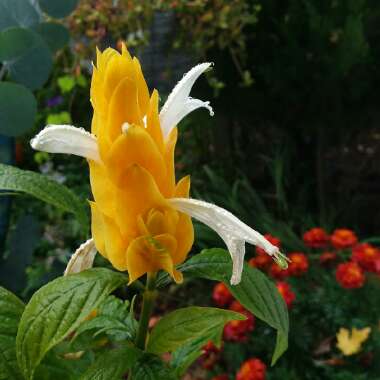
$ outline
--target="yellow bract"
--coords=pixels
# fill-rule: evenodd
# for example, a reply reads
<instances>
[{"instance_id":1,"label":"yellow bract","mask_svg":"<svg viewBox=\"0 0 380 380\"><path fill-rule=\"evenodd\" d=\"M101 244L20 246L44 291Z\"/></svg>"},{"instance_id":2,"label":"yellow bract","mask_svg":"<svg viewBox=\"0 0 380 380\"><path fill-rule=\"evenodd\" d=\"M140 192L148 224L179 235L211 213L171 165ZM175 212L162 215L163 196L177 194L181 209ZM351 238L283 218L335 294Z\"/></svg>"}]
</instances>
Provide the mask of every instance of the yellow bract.
<instances>
[{"instance_id":1,"label":"yellow bract","mask_svg":"<svg viewBox=\"0 0 380 380\"><path fill-rule=\"evenodd\" d=\"M154 272L162 269L166 271L178 282L182 281L182 276L174 267L183 262L191 248L194 237L192 222L189 216L178 212L166 200L173 197L189 197L190 178L186 177L175 184L174 151L177 139L177 131L175 127L165 142L163 138L160 125L158 106L159 99L158 92L154 90L150 96L138 59L130 57L127 50L124 46L121 54L112 48L97 53L97 63L94 69L91 87L91 100L94 110L92 125L92 132L97 138L102 163L89 160L91 186L95 202L90 202L92 214L92 232L96 247L101 254L110 261L115 268L122 271L128 270L131 282L148 272Z\"/></svg>"},{"instance_id":2,"label":"yellow bract","mask_svg":"<svg viewBox=\"0 0 380 380\"><path fill-rule=\"evenodd\" d=\"M340 328L340 329L337 335L337 347L344 355L349 356L358 353L361 349L361 344L367 340L371 331L371 328L367 327L366 328L360 329L353 328L351 332L345 328Z\"/></svg>"}]
</instances>

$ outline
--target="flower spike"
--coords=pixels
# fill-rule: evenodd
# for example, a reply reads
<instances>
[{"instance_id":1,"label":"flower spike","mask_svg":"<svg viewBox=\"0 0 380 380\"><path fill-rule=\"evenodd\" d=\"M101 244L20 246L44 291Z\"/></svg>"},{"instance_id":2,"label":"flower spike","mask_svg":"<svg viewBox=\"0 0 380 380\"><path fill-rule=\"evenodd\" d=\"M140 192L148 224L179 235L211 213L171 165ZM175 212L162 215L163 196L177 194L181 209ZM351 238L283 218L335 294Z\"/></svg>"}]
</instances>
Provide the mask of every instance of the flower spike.
<instances>
[{"instance_id":1,"label":"flower spike","mask_svg":"<svg viewBox=\"0 0 380 380\"><path fill-rule=\"evenodd\" d=\"M195 82L203 72L205 72L213 63L203 63L197 65L184 75L184 77L179 81L170 94L160 113L160 119L161 129L165 140L167 138L174 127L186 116L193 111L202 107L207 109L212 117L214 113L213 110L208 101L204 101L192 98L189 95L192 88Z\"/></svg>"},{"instance_id":2,"label":"flower spike","mask_svg":"<svg viewBox=\"0 0 380 380\"><path fill-rule=\"evenodd\" d=\"M269 255L273 257L276 263L284 269L287 267L287 257L281 253L277 247L273 245L262 235L245 224L230 212L213 204L198 200L183 198L173 198L169 201L176 209L198 220L213 229L223 240L226 244L232 258L233 263L232 276L230 281L233 286L240 283L243 269L245 250L245 242L255 245L263 249Z\"/></svg>"},{"instance_id":3,"label":"flower spike","mask_svg":"<svg viewBox=\"0 0 380 380\"><path fill-rule=\"evenodd\" d=\"M76 155L93 160L97 162L101 162L98 149L97 141L96 137L83 129L68 125L48 125L33 138L30 143L33 149L51 153L63 153Z\"/></svg>"}]
</instances>

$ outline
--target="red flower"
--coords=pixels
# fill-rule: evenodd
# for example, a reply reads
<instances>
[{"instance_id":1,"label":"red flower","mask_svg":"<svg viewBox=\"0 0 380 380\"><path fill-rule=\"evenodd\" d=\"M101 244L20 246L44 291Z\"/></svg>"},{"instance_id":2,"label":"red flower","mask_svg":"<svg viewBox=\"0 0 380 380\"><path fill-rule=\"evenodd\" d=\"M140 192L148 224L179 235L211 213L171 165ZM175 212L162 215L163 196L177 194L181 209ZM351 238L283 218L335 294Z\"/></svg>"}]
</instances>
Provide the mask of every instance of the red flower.
<instances>
[{"instance_id":1,"label":"red flower","mask_svg":"<svg viewBox=\"0 0 380 380\"><path fill-rule=\"evenodd\" d=\"M226 324L224 328L224 339L230 341L243 342L247 341L248 337L248 333L254 330L255 324L255 320L254 316L241 305L238 301L234 301L231 305L229 309L240 313L246 316L248 318L245 320L240 320L232 321Z\"/></svg>"},{"instance_id":2,"label":"red flower","mask_svg":"<svg viewBox=\"0 0 380 380\"><path fill-rule=\"evenodd\" d=\"M344 288L348 289L359 288L363 286L365 279L364 273L360 266L356 263L351 261L344 263L338 265L336 272L336 279L339 284Z\"/></svg>"},{"instance_id":3,"label":"red flower","mask_svg":"<svg viewBox=\"0 0 380 380\"><path fill-rule=\"evenodd\" d=\"M287 269L283 269L274 262L271 263L269 270L269 274L274 278L278 280L281 280L289 276L289 268Z\"/></svg>"},{"instance_id":4,"label":"red flower","mask_svg":"<svg viewBox=\"0 0 380 380\"><path fill-rule=\"evenodd\" d=\"M219 283L214 286L212 297L214 302L217 306L222 307L226 306L232 302L233 301L233 297L226 285L223 283Z\"/></svg>"},{"instance_id":5,"label":"red flower","mask_svg":"<svg viewBox=\"0 0 380 380\"><path fill-rule=\"evenodd\" d=\"M319 261L322 266L329 266L335 262L337 258L337 254L334 252L323 252L319 257Z\"/></svg>"},{"instance_id":6,"label":"red flower","mask_svg":"<svg viewBox=\"0 0 380 380\"><path fill-rule=\"evenodd\" d=\"M335 249L342 249L349 248L353 246L357 243L358 239L356 235L352 230L348 229L336 229L331 236L331 242Z\"/></svg>"},{"instance_id":7,"label":"red flower","mask_svg":"<svg viewBox=\"0 0 380 380\"><path fill-rule=\"evenodd\" d=\"M281 247L281 243L279 239L269 234L265 234L264 236L270 243L279 248ZM267 254L262 248L256 247L256 254L261 255L267 255Z\"/></svg>"},{"instance_id":8,"label":"red flower","mask_svg":"<svg viewBox=\"0 0 380 380\"><path fill-rule=\"evenodd\" d=\"M248 263L251 266L262 270L266 270L270 265L273 262L270 256L266 254L264 255L263 255L260 254L255 257L250 259Z\"/></svg>"},{"instance_id":9,"label":"red flower","mask_svg":"<svg viewBox=\"0 0 380 380\"><path fill-rule=\"evenodd\" d=\"M222 375L218 375L212 378L211 380L229 380L229 376L226 374L220 374Z\"/></svg>"},{"instance_id":10,"label":"red flower","mask_svg":"<svg viewBox=\"0 0 380 380\"><path fill-rule=\"evenodd\" d=\"M300 276L307 272L308 270L309 265L308 260L305 254L298 252L294 252L296 253L291 253L287 256L290 260L290 261L288 269L289 275L296 276Z\"/></svg>"},{"instance_id":11,"label":"red flower","mask_svg":"<svg viewBox=\"0 0 380 380\"><path fill-rule=\"evenodd\" d=\"M310 247L311 248L321 248L326 247L330 239L329 235L326 232L323 228L316 227L318 228L313 228L305 232L303 236L303 240L306 246Z\"/></svg>"},{"instance_id":12,"label":"red flower","mask_svg":"<svg viewBox=\"0 0 380 380\"><path fill-rule=\"evenodd\" d=\"M261 360L256 358L252 358L244 362L240 368L236 376L236 380L265 380L266 376L266 366Z\"/></svg>"},{"instance_id":13,"label":"red flower","mask_svg":"<svg viewBox=\"0 0 380 380\"><path fill-rule=\"evenodd\" d=\"M282 296L283 297L288 308L290 308L295 299L295 295L290 286L288 283L281 281L280 281L276 283L276 286Z\"/></svg>"},{"instance_id":14,"label":"red flower","mask_svg":"<svg viewBox=\"0 0 380 380\"><path fill-rule=\"evenodd\" d=\"M216 347L212 341L211 341L201 348L203 352L201 358L200 356L200 361L203 368L208 369L212 369L218 360L219 358L219 354L221 350L217 347Z\"/></svg>"},{"instance_id":15,"label":"red flower","mask_svg":"<svg viewBox=\"0 0 380 380\"><path fill-rule=\"evenodd\" d=\"M362 243L364 244L359 244L354 247L352 251L352 257L351 255L352 260L359 264L363 269L372 272L376 272L376 265L380 258L380 250L372 245L367 243Z\"/></svg>"}]
</instances>

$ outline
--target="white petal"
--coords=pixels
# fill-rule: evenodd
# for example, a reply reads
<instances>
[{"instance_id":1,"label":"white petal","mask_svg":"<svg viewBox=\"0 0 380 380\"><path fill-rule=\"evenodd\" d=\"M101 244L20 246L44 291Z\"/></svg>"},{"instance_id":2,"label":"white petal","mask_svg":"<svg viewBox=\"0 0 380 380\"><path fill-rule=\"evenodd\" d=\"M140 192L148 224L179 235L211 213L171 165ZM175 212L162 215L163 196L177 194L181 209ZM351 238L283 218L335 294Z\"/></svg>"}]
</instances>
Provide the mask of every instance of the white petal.
<instances>
[{"instance_id":1,"label":"white petal","mask_svg":"<svg viewBox=\"0 0 380 380\"><path fill-rule=\"evenodd\" d=\"M208 102L205 102L198 99L194 99L189 97L190 92L195 82L203 72L209 68L212 64L210 63L202 63L194 67L187 73L184 76L177 84L171 92L160 113L160 121L162 132L165 139L168 136L173 128L188 114L196 109L203 107L208 109L212 117L214 112Z\"/></svg>"},{"instance_id":2,"label":"white petal","mask_svg":"<svg viewBox=\"0 0 380 380\"><path fill-rule=\"evenodd\" d=\"M207 225L215 231L223 240L227 246L233 261L233 271L231 279L231 284L238 284L241 279L245 250L244 246L246 242L250 243L263 249L269 255L274 257L275 261L284 266L286 265L286 257L280 253L278 247L273 245L262 235L245 224L230 212L213 204L198 200L183 198L173 198L169 200L176 209L191 216Z\"/></svg>"},{"instance_id":3,"label":"white petal","mask_svg":"<svg viewBox=\"0 0 380 380\"><path fill-rule=\"evenodd\" d=\"M69 274L78 273L85 270L90 268L93 266L93 262L97 251L94 243L93 239L89 239L79 247L73 255L72 255L64 273L65 276Z\"/></svg>"},{"instance_id":4,"label":"white petal","mask_svg":"<svg viewBox=\"0 0 380 380\"><path fill-rule=\"evenodd\" d=\"M43 151L50 153L62 153L71 154L91 159L100 162L100 158L99 154L97 141L96 137L83 129L67 125L49 125L36 135L30 142L33 149Z\"/></svg>"}]
</instances>

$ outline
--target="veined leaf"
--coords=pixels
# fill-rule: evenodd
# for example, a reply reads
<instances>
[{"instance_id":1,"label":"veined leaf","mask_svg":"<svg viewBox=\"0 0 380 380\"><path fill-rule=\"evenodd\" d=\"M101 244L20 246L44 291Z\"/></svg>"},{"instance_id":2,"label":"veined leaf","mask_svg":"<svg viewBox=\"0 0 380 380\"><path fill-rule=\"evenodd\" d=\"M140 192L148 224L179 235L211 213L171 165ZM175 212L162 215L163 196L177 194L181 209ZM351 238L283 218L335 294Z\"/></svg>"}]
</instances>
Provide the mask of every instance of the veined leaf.
<instances>
[{"instance_id":1,"label":"veined leaf","mask_svg":"<svg viewBox=\"0 0 380 380\"><path fill-rule=\"evenodd\" d=\"M256 317L262 320L277 330L277 338L275 351L272 358L272 365L276 362L279 357L286 351L288 342L289 321L287 308L282 297L273 283L260 271L245 264L242 276L242 280L240 284L231 287L229 280L232 272L232 265L230 256L226 250L216 248L214 249L204 250L199 254L194 256L178 268L186 276L199 277L224 282L229 288L234 297L248 310L253 313ZM159 279L158 284L162 285L170 281L169 276L164 275Z\"/></svg>"},{"instance_id":2,"label":"veined leaf","mask_svg":"<svg viewBox=\"0 0 380 380\"><path fill-rule=\"evenodd\" d=\"M35 293L26 307L21 319L16 341L17 358L20 367L26 379L32 379L36 368L49 350L60 342L77 328L91 312L99 306L112 291L128 281L127 277L122 274L103 268L94 268L80 273L58 278L44 286Z\"/></svg>"},{"instance_id":3,"label":"veined leaf","mask_svg":"<svg viewBox=\"0 0 380 380\"><path fill-rule=\"evenodd\" d=\"M135 347L129 346L125 346L105 353L99 357L93 365L86 371L84 375L80 377L80 380L121 380L123 375L132 367L143 353Z\"/></svg>"},{"instance_id":4,"label":"veined leaf","mask_svg":"<svg viewBox=\"0 0 380 380\"><path fill-rule=\"evenodd\" d=\"M224 325L231 320L243 320L247 317L243 315L232 311L222 309L205 307L187 307L170 313L161 319L153 329L149 338L147 351L156 354L160 354L174 351L184 345L205 335L209 336L212 330L214 337L218 332L221 335Z\"/></svg>"},{"instance_id":5,"label":"veined leaf","mask_svg":"<svg viewBox=\"0 0 380 380\"><path fill-rule=\"evenodd\" d=\"M0 380L21 380L22 378L20 371L17 364L16 353L16 337L19 321L24 309L24 304L12 293L1 287L0 288Z\"/></svg>"},{"instance_id":6,"label":"veined leaf","mask_svg":"<svg viewBox=\"0 0 380 380\"><path fill-rule=\"evenodd\" d=\"M134 319L129 307L130 306L128 301L123 301L113 296L109 296L103 304L99 308L96 316L90 320L82 324L77 331L77 335L78 335L85 331L93 330L95 336L101 333L105 333L111 338L117 341L126 341L124 340L134 341L138 326L138 322Z\"/></svg>"},{"instance_id":7,"label":"veined leaf","mask_svg":"<svg viewBox=\"0 0 380 380\"><path fill-rule=\"evenodd\" d=\"M220 330L216 336L215 333L215 329L213 329L206 333L202 336L180 347L172 353L171 365L174 369L176 375L180 377L184 375L187 369L202 353L202 349L207 343L211 341L218 346L221 344L221 337Z\"/></svg>"},{"instance_id":8,"label":"veined leaf","mask_svg":"<svg viewBox=\"0 0 380 380\"><path fill-rule=\"evenodd\" d=\"M131 379L136 380L178 380L171 368L166 365L160 358L156 356L151 354L145 353L137 362L132 369L131 374Z\"/></svg>"},{"instance_id":9,"label":"veined leaf","mask_svg":"<svg viewBox=\"0 0 380 380\"><path fill-rule=\"evenodd\" d=\"M85 207L85 202L81 201L73 192L66 187L52 180L41 174L30 171L22 170L8 165L0 164L0 190L23 192L71 213L75 215L86 230L88 229L88 220L87 211Z\"/></svg>"}]
</instances>

